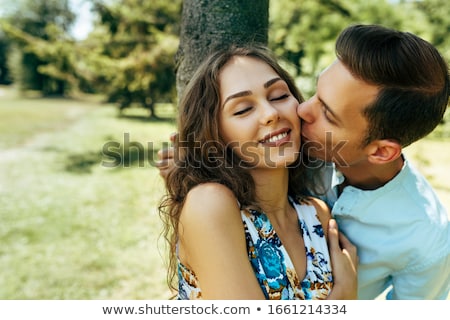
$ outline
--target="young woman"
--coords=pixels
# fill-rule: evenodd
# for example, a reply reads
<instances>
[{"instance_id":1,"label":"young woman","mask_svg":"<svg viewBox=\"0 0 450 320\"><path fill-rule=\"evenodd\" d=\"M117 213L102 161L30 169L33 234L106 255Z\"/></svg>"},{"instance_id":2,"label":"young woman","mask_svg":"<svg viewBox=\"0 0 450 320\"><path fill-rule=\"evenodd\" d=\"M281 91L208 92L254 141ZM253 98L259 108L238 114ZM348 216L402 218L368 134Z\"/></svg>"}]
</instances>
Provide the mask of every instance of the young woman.
<instances>
[{"instance_id":1,"label":"young woman","mask_svg":"<svg viewBox=\"0 0 450 320\"><path fill-rule=\"evenodd\" d=\"M302 182L304 165L300 156L301 124L296 112L298 105L303 99L291 78L266 48L254 47L234 47L214 53L197 71L186 88L180 104L178 127L178 139L175 143L175 168L166 176L167 193L159 208L165 223L165 235L170 244L169 283L175 286L175 275L178 276L177 299L356 299L356 248L344 237L340 235L341 249L336 225L326 205L317 199L303 196Z\"/></svg>"}]
</instances>

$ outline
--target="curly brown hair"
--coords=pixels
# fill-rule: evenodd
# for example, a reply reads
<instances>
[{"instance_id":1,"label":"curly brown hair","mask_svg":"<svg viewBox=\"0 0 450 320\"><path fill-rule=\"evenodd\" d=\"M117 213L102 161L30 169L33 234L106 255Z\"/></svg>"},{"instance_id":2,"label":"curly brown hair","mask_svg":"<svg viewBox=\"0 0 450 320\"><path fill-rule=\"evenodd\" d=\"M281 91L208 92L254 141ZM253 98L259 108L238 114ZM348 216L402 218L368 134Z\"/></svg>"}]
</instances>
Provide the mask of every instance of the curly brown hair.
<instances>
[{"instance_id":1,"label":"curly brown hair","mask_svg":"<svg viewBox=\"0 0 450 320\"><path fill-rule=\"evenodd\" d=\"M268 64L287 84L292 94L301 104L304 100L291 76L279 64L273 53L265 47L258 45L232 46L226 49L213 53L197 70L187 86L180 102L178 122L178 135L174 145L175 155L175 167L168 175L166 181L167 192L160 203L159 211L164 224L163 234L169 245L168 286L176 291L176 276L177 272L176 249L178 237L178 226L181 211L188 192L197 185L208 182L214 182L222 184L232 190L242 208L251 206L258 207L255 194L255 185L253 179L248 170L242 163L241 159L234 153L231 145L226 145L219 133L218 121L221 108L220 102L219 77L222 69L234 56L245 56L258 59ZM289 166L289 195L299 198L305 192L305 184L301 182L305 180L303 160L299 157L296 162Z\"/></svg>"}]
</instances>

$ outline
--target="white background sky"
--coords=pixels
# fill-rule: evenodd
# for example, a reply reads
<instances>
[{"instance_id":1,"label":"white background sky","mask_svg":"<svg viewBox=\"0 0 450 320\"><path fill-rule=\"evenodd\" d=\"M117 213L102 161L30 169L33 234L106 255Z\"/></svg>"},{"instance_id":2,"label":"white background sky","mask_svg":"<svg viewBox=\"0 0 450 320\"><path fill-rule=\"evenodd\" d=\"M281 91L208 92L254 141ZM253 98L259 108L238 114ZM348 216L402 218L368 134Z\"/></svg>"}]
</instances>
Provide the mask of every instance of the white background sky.
<instances>
[{"instance_id":1,"label":"white background sky","mask_svg":"<svg viewBox=\"0 0 450 320\"><path fill-rule=\"evenodd\" d=\"M92 15L90 11L90 5L88 1L82 0L70 0L71 5L73 12L77 15L77 19L72 29L72 33L75 38L80 40L85 38L92 29Z\"/></svg>"},{"instance_id":2,"label":"white background sky","mask_svg":"<svg viewBox=\"0 0 450 320\"><path fill-rule=\"evenodd\" d=\"M77 16L77 19L73 28L71 32L75 38L80 39L84 39L92 29L92 15L90 11L90 5L89 1L83 0L70 0L70 4L73 11ZM2 16L14 9L15 5L14 3L11 3L11 0L0 0L0 16Z\"/></svg>"}]
</instances>

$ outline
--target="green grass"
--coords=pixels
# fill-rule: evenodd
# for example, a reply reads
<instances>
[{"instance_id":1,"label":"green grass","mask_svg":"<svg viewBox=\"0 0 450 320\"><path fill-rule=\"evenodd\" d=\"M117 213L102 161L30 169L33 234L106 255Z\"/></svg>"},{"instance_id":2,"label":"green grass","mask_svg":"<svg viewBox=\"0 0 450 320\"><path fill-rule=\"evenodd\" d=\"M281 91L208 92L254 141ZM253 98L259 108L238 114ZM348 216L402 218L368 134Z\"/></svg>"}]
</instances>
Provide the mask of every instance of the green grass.
<instances>
[{"instance_id":1,"label":"green grass","mask_svg":"<svg viewBox=\"0 0 450 320\"><path fill-rule=\"evenodd\" d=\"M150 163L156 152L175 129L173 121L149 121L142 109L127 110L123 117L118 117L116 109L110 105L103 105L93 100L18 98L12 89L0 87L0 231L0 299L166 299L170 296L165 282L164 241L159 238L161 224L156 208L165 188L157 171ZM450 157L448 129L446 125L439 128L440 132L408 148L407 151L436 188L448 208L450 208L450 174L447 169ZM168 117L175 111L169 106L161 105L158 109L160 115ZM106 144L113 142L121 146L108 148L113 157L108 157L101 153ZM120 165L114 167L101 166L102 161L111 165L114 161Z\"/></svg>"},{"instance_id":2,"label":"green grass","mask_svg":"<svg viewBox=\"0 0 450 320\"><path fill-rule=\"evenodd\" d=\"M163 121L153 122L134 115L138 112L130 109L129 116L118 118L116 109L112 106L73 100L44 99L22 100L10 95L6 96L3 88L4 95L0 97L0 115L2 119L0 130L0 220L0 271L0 299L167 299L169 295L165 282L164 241L159 236L161 225L156 208L163 191L163 185L156 169L148 164L155 152L174 130L173 122ZM101 151L106 142L114 141L124 146L124 134L129 134L129 141L141 143L146 156L145 161L139 161L138 149L121 151L124 156L119 157L121 164L114 168L101 166L101 162L108 160Z\"/></svg>"}]
</instances>

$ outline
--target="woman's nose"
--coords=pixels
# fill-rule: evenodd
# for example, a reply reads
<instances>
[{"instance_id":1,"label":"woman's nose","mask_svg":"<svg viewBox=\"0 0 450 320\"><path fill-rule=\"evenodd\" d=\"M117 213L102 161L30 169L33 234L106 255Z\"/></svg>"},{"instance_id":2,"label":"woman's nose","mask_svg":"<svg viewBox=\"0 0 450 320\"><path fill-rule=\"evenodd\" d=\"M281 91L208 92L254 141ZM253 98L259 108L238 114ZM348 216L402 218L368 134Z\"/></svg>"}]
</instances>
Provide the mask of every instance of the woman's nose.
<instances>
[{"instance_id":1,"label":"woman's nose","mask_svg":"<svg viewBox=\"0 0 450 320\"><path fill-rule=\"evenodd\" d=\"M274 123L276 123L280 118L280 116L278 110L269 103L267 103L265 104L264 105L261 120L262 124L267 125Z\"/></svg>"}]
</instances>

